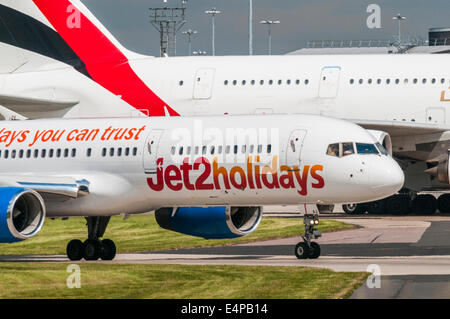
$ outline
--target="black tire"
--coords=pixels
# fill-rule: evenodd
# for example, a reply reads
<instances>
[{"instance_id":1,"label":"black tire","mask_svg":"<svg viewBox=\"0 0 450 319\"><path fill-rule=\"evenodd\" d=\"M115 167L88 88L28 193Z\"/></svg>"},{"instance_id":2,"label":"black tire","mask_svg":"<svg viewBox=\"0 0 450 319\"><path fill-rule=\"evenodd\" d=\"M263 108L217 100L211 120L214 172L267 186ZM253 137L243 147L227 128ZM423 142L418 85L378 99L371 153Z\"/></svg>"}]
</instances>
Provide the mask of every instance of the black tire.
<instances>
[{"instance_id":1,"label":"black tire","mask_svg":"<svg viewBox=\"0 0 450 319\"><path fill-rule=\"evenodd\" d=\"M388 214L391 214L399 216L402 215L406 215L410 213L409 200L408 195L399 194L389 197L386 202L386 210Z\"/></svg>"},{"instance_id":2,"label":"black tire","mask_svg":"<svg viewBox=\"0 0 450 319\"><path fill-rule=\"evenodd\" d=\"M66 248L67 257L72 261L78 261L82 259L83 257L83 244L80 240L76 239L69 242Z\"/></svg>"},{"instance_id":3,"label":"black tire","mask_svg":"<svg viewBox=\"0 0 450 319\"><path fill-rule=\"evenodd\" d=\"M107 239L105 239L101 241L101 245L102 249L101 250L101 254L100 258L103 260L112 260L115 258L116 254L116 247L115 243L111 240Z\"/></svg>"},{"instance_id":4,"label":"black tire","mask_svg":"<svg viewBox=\"0 0 450 319\"><path fill-rule=\"evenodd\" d=\"M446 214L450 214L450 194L442 194L438 199L438 208L441 213Z\"/></svg>"},{"instance_id":5,"label":"black tire","mask_svg":"<svg viewBox=\"0 0 450 319\"><path fill-rule=\"evenodd\" d=\"M384 199L382 200L380 200L368 203L367 206L367 210L369 214L376 215L384 214L386 211L386 200Z\"/></svg>"},{"instance_id":6,"label":"black tire","mask_svg":"<svg viewBox=\"0 0 450 319\"><path fill-rule=\"evenodd\" d=\"M83 256L85 260L90 261L98 260L101 256L102 247L101 246L101 242L97 240L87 239L83 244Z\"/></svg>"},{"instance_id":7,"label":"black tire","mask_svg":"<svg viewBox=\"0 0 450 319\"><path fill-rule=\"evenodd\" d=\"M365 205L361 204L344 204L346 205L342 205L342 207L345 213L352 215L356 215L363 214L365 211Z\"/></svg>"},{"instance_id":8,"label":"black tire","mask_svg":"<svg viewBox=\"0 0 450 319\"><path fill-rule=\"evenodd\" d=\"M311 259L315 259L319 258L319 257L321 253L321 249L319 244L315 242L311 242L310 247L310 254L309 258Z\"/></svg>"},{"instance_id":9,"label":"black tire","mask_svg":"<svg viewBox=\"0 0 450 319\"><path fill-rule=\"evenodd\" d=\"M431 215L435 213L437 209L437 201L435 197L432 195L428 194L426 195L419 195L415 197L411 204L411 209L413 214L420 215L418 214L427 215Z\"/></svg>"},{"instance_id":10,"label":"black tire","mask_svg":"<svg viewBox=\"0 0 450 319\"><path fill-rule=\"evenodd\" d=\"M310 254L310 250L307 244L303 242L299 242L295 247L295 254L298 259L305 259L309 258Z\"/></svg>"}]
</instances>

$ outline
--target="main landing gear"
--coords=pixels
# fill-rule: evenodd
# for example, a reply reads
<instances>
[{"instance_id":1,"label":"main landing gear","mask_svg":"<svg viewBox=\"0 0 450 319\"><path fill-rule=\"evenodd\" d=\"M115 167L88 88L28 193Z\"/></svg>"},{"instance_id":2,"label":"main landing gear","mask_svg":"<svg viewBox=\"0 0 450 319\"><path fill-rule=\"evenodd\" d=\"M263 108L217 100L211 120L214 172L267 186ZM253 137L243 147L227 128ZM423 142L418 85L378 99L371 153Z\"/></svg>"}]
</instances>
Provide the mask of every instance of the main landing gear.
<instances>
[{"instance_id":1,"label":"main landing gear","mask_svg":"<svg viewBox=\"0 0 450 319\"><path fill-rule=\"evenodd\" d=\"M317 212L312 214L305 214L304 217L305 232L304 236L301 236L304 242L299 242L295 247L295 254L298 259L316 259L320 256L321 252L320 246L318 243L310 241L313 239L316 239L322 236L319 230L314 228L319 224L319 217Z\"/></svg>"},{"instance_id":2,"label":"main landing gear","mask_svg":"<svg viewBox=\"0 0 450 319\"><path fill-rule=\"evenodd\" d=\"M86 217L88 230L88 239L83 242L81 240L75 239L69 242L66 249L67 255L70 260L75 261L81 260L83 258L88 261L92 261L100 259L105 260L113 260L116 254L116 247L113 241L108 239L99 240L99 238L103 237L110 219L110 217Z\"/></svg>"}]
</instances>

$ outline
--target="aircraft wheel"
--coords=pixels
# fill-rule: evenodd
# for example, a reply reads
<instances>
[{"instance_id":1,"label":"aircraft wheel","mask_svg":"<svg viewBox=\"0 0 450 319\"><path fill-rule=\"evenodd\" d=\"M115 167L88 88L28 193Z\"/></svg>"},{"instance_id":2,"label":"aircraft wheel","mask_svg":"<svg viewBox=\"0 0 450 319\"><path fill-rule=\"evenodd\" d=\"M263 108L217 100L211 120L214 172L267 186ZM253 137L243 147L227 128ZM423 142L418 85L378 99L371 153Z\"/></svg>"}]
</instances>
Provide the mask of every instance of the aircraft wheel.
<instances>
[{"instance_id":1,"label":"aircraft wheel","mask_svg":"<svg viewBox=\"0 0 450 319\"><path fill-rule=\"evenodd\" d=\"M437 208L437 202L436 198L432 195L426 194L428 195L419 195L415 197L411 204L412 206L412 210L413 214L418 214L431 215L435 213Z\"/></svg>"},{"instance_id":2,"label":"aircraft wheel","mask_svg":"<svg viewBox=\"0 0 450 319\"><path fill-rule=\"evenodd\" d=\"M352 215L356 215L365 213L365 209L364 205L360 204L346 204L342 206L342 207L345 213Z\"/></svg>"},{"instance_id":3,"label":"aircraft wheel","mask_svg":"<svg viewBox=\"0 0 450 319\"><path fill-rule=\"evenodd\" d=\"M310 254L310 250L308 246L305 242L301 242L297 244L295 248L295 254L298 259L305 259L309 258Z\"/></svg>"},{"instance_id":4,"label":"aircraft wheel","mask_svg":"<svg viewBox=\"0 0 450 319\"><path fill-rule=\"evenodd\" d=\"M309 258L311 259L315 259L319 258L319 257L321 253L321 249L319 244L315 242L311 242L310 247L310 254Z\"/></svg>"},{"instance_id":5,"label":"aircraft wheel","mask_svg":"<svg viewBox=\"0 0 450 319\"><path fill-rule=\"evenodd\" d=\"M100 256L102 260L112 260L115 258L116 252L116 247L115 243L111 240L107 239L105 239L101 241L101 256Z\"/></svg>"},{"instance_id":6,"label":"aircraft wheel","mask_svg":"<svg viewBox=\"0 0 450 319\"><path fill-rule=\"evenodd\" d=\"M85 260L92 261L97 260L101 257L102 247L101 242L97 240L89 239L83 243L83 256Z\"/></svg>"},{"instance_id":7,"label":"aircraft wheel","mask_svg":"<svg viewBox=\"0 0 450 319\"><path fill-rule=\"evenodd\" d=\"M438 199L438 208L441 213L446 214L450 214L450 194L442 194Z\"/></svg>"},{"instance_id":8,"label":"aircraft wheel","mask_svg":"<svg viewBox=\"0 0 450 319\"><path fill-rule=\"evenodd\" d=\"M83 257L83 244L80 240L76 239L69 242L66 248L67 257L72 261L78 261L82 259Z\"/></svg>"},{"instance_id":9,"label":"aircraft wheel","mask_svg":"<svg viewBox=\"0 0 450 319\"><path fill-rule=\"evenodd\" d=\"M409 207L409 200L407 195L400 194L389 197L386 202L386 207L387 213L395 215L406 215L410 212Z\"/></svg>"},{"instance_id":10,"label":"aircraft wheel","mask_svg":"<svg viewBox=\"0 0 450 319\"><path fill-rule=\"evenodd\" d=\"M386 200L384 199L382 200L380 200L368 203L367 208L368 213L370 214L377 215L385 213L386 209Z\"/></svg>"}]
</instances>

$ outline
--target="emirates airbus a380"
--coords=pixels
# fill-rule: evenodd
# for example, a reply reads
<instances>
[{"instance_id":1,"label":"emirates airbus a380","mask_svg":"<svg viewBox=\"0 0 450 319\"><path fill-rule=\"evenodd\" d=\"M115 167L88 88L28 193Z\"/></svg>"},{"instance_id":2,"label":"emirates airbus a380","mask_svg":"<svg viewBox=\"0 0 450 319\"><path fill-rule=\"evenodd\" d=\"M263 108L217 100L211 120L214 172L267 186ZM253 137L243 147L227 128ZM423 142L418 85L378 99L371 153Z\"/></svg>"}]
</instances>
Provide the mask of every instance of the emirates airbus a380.
<instances>
[{"instance_id":1,"label":"emirates airbus a380","mask_svg":"<svg viewBox=\"0 0 450 319\"><path fill-rule=\"evenodd\" d=\"M88 239L84 241L74 239L67 245L67 255L72 260L114 259L116 251L115 243L107 238L101 241L111 216L123 214L137 214L155 210L156 219L163 228L190 235L206 238L233 238L246 235L254 231L262 218L262 204L294 205L306 203L325 204L353 201L364 202L386 197L398 191L404 183L403 171L382 146L364 129L354 124L339 120L311 115L269 115L262 116L176 117L64 120L2 121L0 127L0 242L14 242L28 239L38 234L46 217L87 217ZM319 222L315 215L307 219L305 240L296 246L295 253L298 258L319 258L320 246L310 240L320 235L313 227Z\"/></svg>"},{"instance_id":2,"label":"emirates airbus a380","mask_svg":"<svg viewBox=\"0 0 450 319\"><path fill-rule=\"evenodd\" d=\"M394 196L385 201L371 203L367 208L373 213L382 211L386 205L391 212L406 213L410 207L423 213L433 213L438 205L441 212L450 212L450 194L443 194L438 201L432 196L417 194L424 190L448 190L450 186L449 152L450 146L450 113L447 109L450 104L450 59L448 55L361 55L192 57L155 58L134 53L123 47L79 0L0 0L0 97L1 113L8 119L60 117L70 118L108 116L177 116L238 114L311 113L325 115L349 120L366 128L380 131L376 136L377 140L392 152L406 173L404 189L410 191L408 195L403 194Z\"/></svg>"}]
</instances>

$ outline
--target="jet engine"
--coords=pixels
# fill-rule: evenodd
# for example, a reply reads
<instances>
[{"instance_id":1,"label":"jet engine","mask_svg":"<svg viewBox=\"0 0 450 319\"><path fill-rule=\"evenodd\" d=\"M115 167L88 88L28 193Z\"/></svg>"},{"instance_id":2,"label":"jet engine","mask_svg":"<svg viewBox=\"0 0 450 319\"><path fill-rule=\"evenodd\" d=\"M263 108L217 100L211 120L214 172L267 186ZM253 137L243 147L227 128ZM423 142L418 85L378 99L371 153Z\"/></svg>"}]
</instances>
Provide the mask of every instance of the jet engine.
<instances>
[{"instance_id":1,"label":"jet engine","mask_svg":"<svg viewBox=\"0 0 450 319\"><path fill-rule=\"evenodd\" d=\"M427 161L428 168L425 172L432 176L437 177L437 179L441 182L446 184L450 184L450 152L446 153L448 154L443 154L438 158L431 160Z\"/></svg>"},{"instance_id":2,"label":"jet engine","mask_svg":"<svg viewBox=\"0 0 450 319\"><path fill-rule=\"evenodd\" d=\"M227 239L241 237L252 233L258 226L262 218L262 207L228 207L207 207L209 208L195 207L163 208L155 212L156 221L162 228L184 234L209 239Z\"/></svg>"},{"instance_id":3,"label":"jet engine","mask_svg":"<svg viewBox=\"0 0 450 319\"><path fill-rule=\"evenodd\" d=\"M387 132L375 130L367 130L375 139L378 142L385 148L388 153L392 156L393 152L392 147L392 141L391 137Z\"/></svg>"},{"instance_id":4,"label":"jet engine","mask_svg":"<svg viewBox=\"0 0 450 319\"><path fill-rule=\"evenodd\" d=\"M12 187L4 187L0 189L0 243L11 243L26 240L38 234L42 227L45 219L45 206L42 197L35 191L22 188Z\"/></svg>"}]
</instances>

